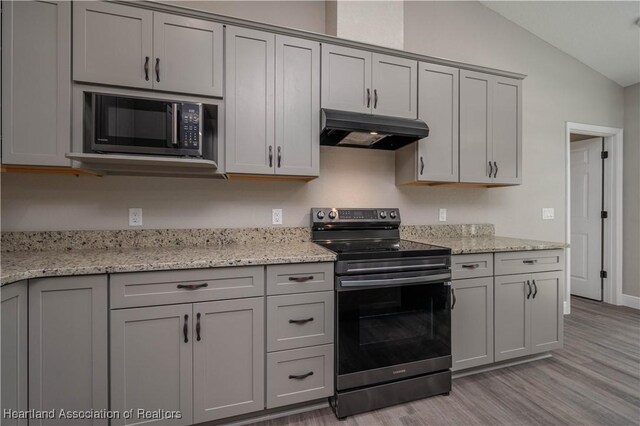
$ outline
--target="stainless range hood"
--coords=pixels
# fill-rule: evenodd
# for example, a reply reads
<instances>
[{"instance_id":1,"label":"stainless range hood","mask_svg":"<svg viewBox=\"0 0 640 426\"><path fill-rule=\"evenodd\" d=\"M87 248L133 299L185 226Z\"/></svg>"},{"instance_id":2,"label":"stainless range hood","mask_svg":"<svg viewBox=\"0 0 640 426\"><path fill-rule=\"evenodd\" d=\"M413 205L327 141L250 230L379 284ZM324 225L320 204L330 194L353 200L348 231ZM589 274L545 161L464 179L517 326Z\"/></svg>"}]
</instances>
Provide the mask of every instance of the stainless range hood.
<instances>
[{"instance_id":1,"label":"stainless range hood","mask_svg":"<svg viewBox=\"0 0 640 426\"><path fill-rule=\"evenodd\" d=\"M426 123L420 120L351 112L328 109L322 109L322 115L320 145L352 147L388 150L395 150L413 142L417 141L428 136L429 129Z\"/></svg>"}]
</instances>

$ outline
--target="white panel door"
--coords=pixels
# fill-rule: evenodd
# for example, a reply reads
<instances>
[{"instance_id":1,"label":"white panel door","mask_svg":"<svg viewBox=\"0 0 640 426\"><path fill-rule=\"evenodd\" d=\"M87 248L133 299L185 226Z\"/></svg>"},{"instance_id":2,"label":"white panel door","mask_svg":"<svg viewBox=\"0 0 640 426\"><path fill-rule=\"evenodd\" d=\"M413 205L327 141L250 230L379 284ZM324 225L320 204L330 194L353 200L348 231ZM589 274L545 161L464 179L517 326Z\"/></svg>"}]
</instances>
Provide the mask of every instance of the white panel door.
<instances>
[{"instance_id":1,"label":"white panel door","mask_svg":"<svg viewBox=\"0 0 640 426\"><path fill-rule=\"evenodd\" d=\"M602 161L600 155L602 148L602 138L596 138L571 143L571 294L598 300L601 300L601 280L599 274L601 266L601 220L600 216L602 195Z\"/></svg>"}]
</instances>

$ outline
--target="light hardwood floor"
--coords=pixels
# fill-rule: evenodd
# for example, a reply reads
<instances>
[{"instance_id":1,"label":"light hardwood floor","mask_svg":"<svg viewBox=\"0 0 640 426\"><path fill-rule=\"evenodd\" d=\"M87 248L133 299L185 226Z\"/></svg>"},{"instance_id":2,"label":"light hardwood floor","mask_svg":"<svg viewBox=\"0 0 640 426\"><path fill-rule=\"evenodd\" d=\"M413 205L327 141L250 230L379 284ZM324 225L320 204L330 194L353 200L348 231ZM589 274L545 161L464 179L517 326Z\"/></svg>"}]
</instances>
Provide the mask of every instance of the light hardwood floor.
<instances>
[{"instance_id":1,"label":"light hardwood floor","mask_svg":"<svg viewBox=\"0 0 640 426\"><path fill-rule=\"evenodd\" d=\"M640 310L593 302L573 297L572 302L572 314L565 317L565 344L563 349L555 352L552 358L455 379L451 395L430 398L351 417L343 422L337 420L329 408L257 424L262 426L301 425L338 425L347 426L402 425L406 426L423 425L640 425Z\"/></svg>"}]
</instances>

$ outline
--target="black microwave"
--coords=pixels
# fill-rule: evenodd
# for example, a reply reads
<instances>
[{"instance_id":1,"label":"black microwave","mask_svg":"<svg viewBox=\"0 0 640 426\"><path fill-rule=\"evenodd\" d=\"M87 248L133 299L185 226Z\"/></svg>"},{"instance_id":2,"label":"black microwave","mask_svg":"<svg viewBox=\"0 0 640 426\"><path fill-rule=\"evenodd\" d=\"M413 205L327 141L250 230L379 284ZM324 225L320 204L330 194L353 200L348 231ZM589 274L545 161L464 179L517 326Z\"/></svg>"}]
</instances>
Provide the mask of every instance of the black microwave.
<instances>
[{"instance_id":1,"label":"black microwave","mask_svg":"<svg viewBox=\"0 0 640 426\"><path fill-rule=\"evenodd\" d=\"M91 151L101 153L124 153L181 156L207 158L210 150L203 141L208 140L202 135L211 132L206 127L211 125L212 120L206 115L207 111L201 103L181 102L92 93L91 98L91 109L92 129L90 137Z\"/></svg>"}]
</instances>

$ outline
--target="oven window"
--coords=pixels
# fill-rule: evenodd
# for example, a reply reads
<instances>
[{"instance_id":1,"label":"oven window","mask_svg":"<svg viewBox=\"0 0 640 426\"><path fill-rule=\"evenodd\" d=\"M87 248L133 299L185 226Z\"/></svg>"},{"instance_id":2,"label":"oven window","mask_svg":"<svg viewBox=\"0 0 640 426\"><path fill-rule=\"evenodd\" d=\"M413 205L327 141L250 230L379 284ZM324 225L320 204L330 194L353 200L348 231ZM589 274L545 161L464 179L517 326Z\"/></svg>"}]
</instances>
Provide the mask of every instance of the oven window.
<instances>
[{"instance_id":1,"label":"oven window","mask_svg":"<svg viewBox=\"0 0 640 426\"><path fill-rule=\"evenodd\" d=\"M448 298L449 287L443 283L338 292L338 374L345 374L444 356L451 354L450 341L450 313Z\"/></svg>"},{"instance_id":2,"label":"oven window","mask_svg":"<svg viewBox=\"0 0 640 426\"><path fill-rule=\"evenodd\" d=\"M95 121L96 125L96 144L108 145L148 147L154 148L166 147L171 135L171 104L167 102L114 96L98 95L96 101Z\"/></svg>"}]
</instances>

